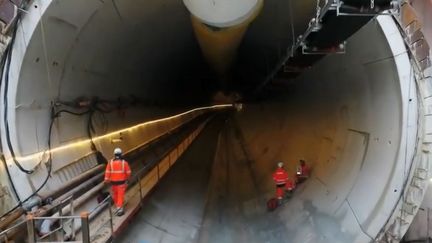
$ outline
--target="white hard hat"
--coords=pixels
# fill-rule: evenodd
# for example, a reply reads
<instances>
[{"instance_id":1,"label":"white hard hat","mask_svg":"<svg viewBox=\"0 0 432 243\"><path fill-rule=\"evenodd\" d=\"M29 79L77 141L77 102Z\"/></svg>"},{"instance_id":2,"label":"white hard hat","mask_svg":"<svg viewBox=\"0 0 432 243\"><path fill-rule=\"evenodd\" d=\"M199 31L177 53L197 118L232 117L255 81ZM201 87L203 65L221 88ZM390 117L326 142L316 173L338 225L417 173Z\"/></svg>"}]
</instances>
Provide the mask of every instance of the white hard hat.
<instances>
[{"instance_id":1,"label":"white hard hat","mask_svg":"<svg viewBox=\"0 0 432 243\"><path fill-rule=\"evenodd\" d=\"M282 168L284 164L282 163L284 162L278 162L278 164L277 164L279 168Z\"/></svg>"},{"instance_id":2,"label":"white hard hat","mask_svg":"<svg viewBox=\"0 0 432 243\"><path fill-rule=\"evenodd\" d=\"M114 155L121 155L122 154L122 150L119 148L115 148L114 151Z\"/></svg>"}]
</instances>

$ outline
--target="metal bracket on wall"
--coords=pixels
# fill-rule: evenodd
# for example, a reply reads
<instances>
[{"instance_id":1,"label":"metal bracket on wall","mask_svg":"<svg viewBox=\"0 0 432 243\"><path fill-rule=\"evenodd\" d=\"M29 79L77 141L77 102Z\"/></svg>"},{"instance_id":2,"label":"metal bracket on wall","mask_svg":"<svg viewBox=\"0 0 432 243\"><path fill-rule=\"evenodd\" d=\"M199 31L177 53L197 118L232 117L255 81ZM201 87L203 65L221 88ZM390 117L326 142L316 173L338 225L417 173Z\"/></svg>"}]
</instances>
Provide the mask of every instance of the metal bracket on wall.
<instances>
[{"instance_id":1,"label":"metal bracket on wall","mask_svg":"<svg viewBox=\"0 0 432 243\"><path fill-rule=\"evenodd\" d=\"M399 15L401 6L401 0L394 0L390 1L389 5L384 8L376 4L374 0L371 0L369 6L365 5L360 7L348 5L343 2L344 1L338 0L334 0L336 4L336 10L337 16L366 16L389 15Z\"/></svg>"},{"instance_id":2,"label":"metal bracket on wall","mask_svg":"<svg viewBox=\"0 0 432 243\"><path fill-rule=\"evenodd\" d=\"M430 47L426 40L422 31L422 24L419 20L417 16L415 11L410 4L404 3L401 7L401 14L398 18L394 18L401 28L404 35L404 39L407 46L408 46L415 61L420 70L423 71L431 66Z\"/></svg>"},{"instance_id":3,"label":"metal bracket on wall","mask_svg":"<svg viewBox=\"0 0 432 243\"><path fill-rule=\"evenodd\" d=\"M329 11L334 11L337 9L337 5L332 2L337 0L332 0L334 1L329 1L318 11L317 9L317 15L316 17L311 19L308 25L308 27L304 34L298 36L295 43L292 45L291 50L291 57L293 57L297 49L306 45L305 42L306 44L307 39L311 33L320 31L322 27L322 20L326 15Z\"/></svg>"},{"instance_id":4,"label":"metal bracket on wall","mask_svg":"<svg viewBox=\"0 0 432 243\"><path fill-rule=\"evenodd\" d=\"M346 52L346 41L344 41L344 42L338 45L326 48L314 47L309 46L305 44L303 45L302 46L302 54L307 55L334 54L345 54Z\"/></svg>"}]
</instances>

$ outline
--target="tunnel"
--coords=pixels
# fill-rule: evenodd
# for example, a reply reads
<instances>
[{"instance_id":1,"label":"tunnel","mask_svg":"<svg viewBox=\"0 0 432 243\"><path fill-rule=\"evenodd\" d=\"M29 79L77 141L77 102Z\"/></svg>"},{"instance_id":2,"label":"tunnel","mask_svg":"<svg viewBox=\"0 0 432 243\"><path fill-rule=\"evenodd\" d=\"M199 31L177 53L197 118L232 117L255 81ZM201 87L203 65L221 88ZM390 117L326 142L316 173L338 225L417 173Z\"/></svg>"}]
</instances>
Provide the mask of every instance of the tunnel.
<instances>
[{"instance_id":1,"label":"tunnel","mask_svg":"<svg viewBox=\"0 0 432 243\"><path fill-rule=\"evenodd\" d=\"M329 19L316 24L330 1L266 1L118 0L30 1L11 1L19 17L10 35L10 47L4 52L1 91L1 136L2 160L0 183L7 196L2 197L2 214L38 195L52 191L112 156L113 148L120 146L129 151L147 141L208 115L201 132L143 204L144 214L131 219L127 228L114 242L181 242L400 242L422 202L430 178L430 107L431 87L429 50L414 44L413 35L397 18L387 11L349 16L341 14L339 22ZM271 176L280 161L293 177L300 160L305 160L312 169L311 177L297 187L291 199L272 213L267 211L266 203L274 194L275 187ZM100 156L89 159L89 165L72 169L72 164L95 151ZM424 28L424 43L430 39L430 29ZM303 43L307 37L316 38L306 42L317 47L311 49ZM375 0L377 6L389 2ZM321 30L327 33L324 37L318 36ZM159 229L148 230L149 224Z\"/></svg>"}]
</instances>

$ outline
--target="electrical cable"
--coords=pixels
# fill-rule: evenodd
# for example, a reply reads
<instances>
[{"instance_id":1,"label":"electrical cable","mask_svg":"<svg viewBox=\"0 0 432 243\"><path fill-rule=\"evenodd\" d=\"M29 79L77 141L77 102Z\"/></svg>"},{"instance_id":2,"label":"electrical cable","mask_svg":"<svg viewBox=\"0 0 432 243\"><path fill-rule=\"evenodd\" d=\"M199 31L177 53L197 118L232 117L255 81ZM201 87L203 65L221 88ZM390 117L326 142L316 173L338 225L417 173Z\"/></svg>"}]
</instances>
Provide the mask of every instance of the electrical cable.
<instances>
[{"instance_id":1,"label":"electrical cable","mask_svg":"<svg viewBox=\"0 0 432 243\"><path fill-rule=\"evenodd\" d=\"M5 213L1 216L0 215L0 219L9 214L18 208L25 202L27 201L38 193L46 184L51 176L52 168L52 155L51 151L52 143L51 139L52 135L52 129L55 121L59 116L62 113L68 113L70 114L79 116L87 114L90 111L81 112L81 113L69 111L63 109L56 112L55 113L53 112L54 108L52 106L52 112L50 124L48 132L48 147L47 151L49 152L49 156L46 162L44 163L48 164L48 168L47 175L42 184L29 196L24 200L19 200L19 204ZM44 159L42 158L41 162Z\"/></svg>"},{"instance_id":2,"label":"electrical cable","mask_svg":"<svg viewBox=\"0 0 432 243\"><path fill-rule=\"evenodd\" d=\"M88 116L87 127L87 133L88 137L90 140L91 145L91 149L94 151L98 151L95 144L94 143L92 136L92 131L95 132L94 125L93 127L92 119L94 112L94 110L92 109L90 109L91 111Z\"/></svg>"},{"instance_id":3,"label":"electrical cable","mask_svg":"<svg viewBox=\"0 0 432 243\"><path fill-rule=\"evenodd\" d=\"M109 110L98 109L96 101L88 110L81 112L76 112L64 109L61 109L55 112L54 111L54 106L52 106L51 119L48 134L48 146L49 156L46 162L44 162L48 164L48 170L47 175L43 183L39 186L37 190L35 191L29 196L24 200L18 200L19 202L18 204L7 212L3 214L0 218L2 218L9 214L21 206L25 202L37 194L46 184L51 176L52 168L52 155L51 151L52 143L51 145L52 130L55 120L59 117L61 113L66 113L72 115L78 116L82 116L87 114L89 115L88 120L87 129L87 133L91 141L92 150L99 152L98 151L92 139L92 131L94 134L95 130L94 125L92 121L93 116L96 111L100 112L104 116L103 123L107 126L108 122L103 114L111 112L116 109ZM19 197L15 187L11 182L12 188L18 199ZM8 176L12 183L12 178L8 170L7 171ZM1 161L6 165L5 160ZM38 163L42 163L43 158L42 158L40 162Z\"/></svg>"},{"instance_id":4,"label":"electrical cable","mask_svg":"<svg viewBox=\"0 0 432 243\"><path fill-rule=\"evenodd\" d=\"M19 162L16 158L15 152L12 145L10 135L9 123L8 118L8 97L7 95L9 83L9 74L13 49L12 46L15 40L17 31L17 27L15 27L12 35L11 40L8 46L8 51L6 55L6 67L4 81L4 121L5 127L6 143L14 163L21 171L27 174L32 174L34 171L34 169L25 169ZM42 37L44 37L42 18L41 16L41 23ZM21 17L20 11L17 15L17 21L19 21ZM50 75L49 70L47 70L48 76L50 82ZM25 4L23 1L22 8ZM43 50L46 52L46 49ZM18 6L15 7L19 8Z\"/></svg>"},{"instance_id":5,"label":"electrical cable","mask_svg":"<svg viewBox=\"0 0 432 243\"><path fill-rule=\"evenodd\" d=\"M5 159L3 153L1 156L2 162L5 167L6 172L11 185L12 190L18 202L18 204L0 217L0 219L17 209L25 202L37 194L46 184L51 176L52 166L51 139L52 133L52 129L55 119L58 118L61 113L67 113L72 115L81 116L87 114L89 114L87 130L88 135L91 141L92 150L97 150L92 138L92 131L95 132L94 126L92 122L92 118L95 111L99 111L102 114L111 112L117 108L106 110L98 107L96 102L89 110L82 112L75 112L63 109L56 112L52 112L51 122L49 127L48 144L49 157L47 161L48 167L47 175L43 183L29 196L22 201L13 182L13 181ZM17 28L15 28L10 42L1 61L1 78L4 73L4 118L6 137L6 142L14 164L23 172L27 174L31 174L35 171L26 169L17 161L14 149L13 148L10 137L10 132L8 118L8 103L7 94L9 82L9 72L11 63L12 51L12 46L16 36ZM18 21L20 20L20 13L17 17ZM42 163L42 159L38 164ZM107 123L106 119L103 120Z\"/></svg>"},{"instance_id":6,"label":"electrical cable","mask_svg":"<svg viewBox=\"0 0 432 243\"><path fill-rule=\"evenodd\" d=\"M66 113L77 116L81 116L87 114L91 112L91 110L89 110L82 112L74 112L67 110L64 109L60 110L56 112L55 112L54 116L57 117L58 117L59 114L64 112L65 113Z\"/></svg>"},{"instance_id":7,"label":"electrical cable","mask_svg":"<svg viewBox=\"0 0 432 243\"><path fill-rule=\"evenodd\" d=\"M18 204L0 217L0 219L17 209L25 202L37 194L46 184L51 176L52 168L51 138L53 125L56 118L62 113L66 113L79 116L89 114L88 134L92 143L92 149L96 149L92 139L91 131L95 131L92 121L92 117L95 109L103 113L110 112L99 108L91 109L84 112L75 112L63 109L54 113L52 106L51 120L48 133L48 146L49 156L47 161L45 162L48 167L47 176L41 185L29 196L22 201L14 184L3 153L1 153L0 158L4 166L14 194L17 199ZM11 37L11 40L6 48L2 59L1 60L1 73L0 77L4 77L4 118L6 138L6 143L14 163L21 171L27 174L31 174L35 171L32 169L26 169L18 162L11 142L8 118L8 100L7 96L9 81L9 76L12 54L12 47L14 43L17 31L17 27L15 27ZM16 18L18 23L21 18L21 12L18 12ZM22 4L21 8L15 5L19 9L23 9L26 5L25 0ZM43 157L38 164L38 165L43 162Z\"/></svg>"},{"instance_id":8,"label":"electrical cable","mask_svg":"<svg viewBox=\"0 0 432 243\"><path fill-rule=\"evenodd\" d=\"M56 117L52 117L51 120L48 133L49 133L48 140L48 146L49 156L46 162L48 164L48 168L47 175L42 184L29 196L24 200L19 200L19 204L14 207L7 212L0 216L0 219L4 217L12 212L18 208L21 207L22 204L27 201L38 193L46 184L51 176L52 168L52 161L51 144L51 140L52 128ZM43 159L42 157L41 161L41 163Z\"/></svg>"},{"instance_id":9,"label":"electrical cable","mask_svg":"<svg viewBox=\"0 0 432 243\"><path fill-rule=\"evenodd\" d=\"M12 46L14 40L16 35L17 28L14 28L14 32L13 32L11 40L5 49L0 63L1 67L0 72L0 85L3 80L3 76L5 72L6 63L9 63L9 67L10 65L10 61ZM10 173L8 166L6 162L6 159L3 152L2 151L1 156L2 163L6 171L7 176L11 186L12 191L14 195L19 203L18 205L4 215L9 214L9 213L17 208L21 205L21 200L17 190L14 183L13 184L12 176ZM21 14L19 12L17 15L17 19L19 20ZM3 149L3 145L0 139L0 145ZM24 2L22 6L26 5L24 4Z\"/></svg>"},{"instance_id":10,"label":"electrical cable","mask_svg":"<svg viewBox=\"0 0 432 243\"><path fill-rule=\"evenodd\" d=\"M19 195L15 186L12 180L12 177L9 170L8 166L6 162L6 159L2 150L0 160L1 160L4 167L5 168L8 179L11 185L12 191L19 202L21 201ZM2 58L1 65L1 75L0 77L3 77L3 74L5 62L4 63L5 58ZM0 145L2 149L3 147L3 145L0 139ZM6 48L5 53L5 54L7 53L9 48ZM16 209L18 207L14 207L10 212ZM5 215L10 213L8 212ZM7 56L6 54L5 56Z\"/></svg>"},{"instance_id":11,"label":"electrical cable","mask_svg":"<svg viewBox=\"0 0 432 243\"><path fill-rule=\"evenodd\" d=\"M6 143L10 153L13 161L18 168L23 172L27 174L31 174L35 171L32 169L26 169L17 161L14 149L11 142L9 125L8 118L8 97L7 92L8 94L9 78L9 74L11 62L13 48L12 47L13 44L16 36L17 28L15 28L12 36L11 41L8 47L8 51L5 56L6 56L5 67L3 65L3 68L7 68L3 71L4 73L4 101L3 99L4 105L4 118L3 116L4 122L6 139Z\"/></svg>"}]
</instances>

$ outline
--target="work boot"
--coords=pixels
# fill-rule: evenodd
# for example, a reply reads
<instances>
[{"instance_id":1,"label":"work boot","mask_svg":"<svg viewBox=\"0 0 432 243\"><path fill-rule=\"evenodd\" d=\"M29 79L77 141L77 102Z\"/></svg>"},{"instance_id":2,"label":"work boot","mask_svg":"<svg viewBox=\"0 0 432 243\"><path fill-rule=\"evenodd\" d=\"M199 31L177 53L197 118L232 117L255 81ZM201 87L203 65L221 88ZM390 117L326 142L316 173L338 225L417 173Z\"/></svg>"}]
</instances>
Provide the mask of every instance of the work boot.
<instances>
[{"instance_id":1,"label":"work boot","mask_svg":"<svg viewBox=\"0 0 432 243\"><path fill-rule=\"evenodd\" d=\"M121 216L124 215L124 208L122 207L123 208L119 208L116 213L117 216Z\"/></svg>"},{"instance_id":2,"label":"work boot","mask_svg":"<svg viewBox=\"0 0 432 243\"><path fill-rule=\"evenodd\" d=\"M281 206L283 203L283 199L284 198L280 197L276 199L278 199L278 206Z\"/></svg>"},{"instance_id":3,"label":"work boot","mask_svg":"<svg viewBox=\"0 0 432 243\"><path fill-rule=\"evenodd\" d=\"M285 193L285 198L289 199L290 198L292 197L293 193L293 191L291 190L286 190Z\"/></svg>"}]
</instances>

